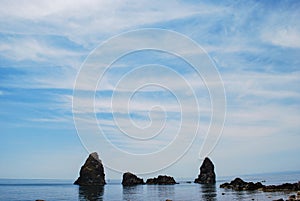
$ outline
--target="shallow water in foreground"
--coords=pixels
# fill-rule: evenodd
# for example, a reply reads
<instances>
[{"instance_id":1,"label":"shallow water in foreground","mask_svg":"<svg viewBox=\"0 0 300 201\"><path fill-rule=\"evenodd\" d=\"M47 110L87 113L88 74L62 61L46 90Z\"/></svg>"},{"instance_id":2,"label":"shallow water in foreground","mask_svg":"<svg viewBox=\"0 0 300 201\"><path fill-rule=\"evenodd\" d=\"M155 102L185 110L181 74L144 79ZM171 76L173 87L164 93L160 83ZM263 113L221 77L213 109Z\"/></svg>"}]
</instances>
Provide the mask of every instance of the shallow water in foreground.
<instances>
[{"instance_id":1,"label":"shallow water in foreground","mask_svg":"<svg viewBox=\"0 0 300 201\"><path fill-rule=\"evenodd\" d=\"M237 192L230 190L218 188L220 184L234 179L234 177L226 177L222 178L219 178L216 185L203 185L191 183L187 183L179 180L180 184L174 185L140 185L132 187L123 187L120 183L120 181L108 181L108 184L103 187L93 187L95 188L80 187L72 184L73 181L69 180L22 180L0 179L0 201L30 201L38 199L43 199L47 201L68 200L87 200L91 201L110 200L108 201L121 200L132 201L149 200L153 201L160 200L165 201L166 199L177 200L202 200L206 201L235 200L272 200L281 198L285 199L290 195L296 193L287 192L265 193L260 191L244 192ZM292 173L250 175L240 177L247 181L252 181L256 182L265 180L265 184L279 184L289 182L296 182L300 180L300 172Z\"/></svg>"}]
</instances>

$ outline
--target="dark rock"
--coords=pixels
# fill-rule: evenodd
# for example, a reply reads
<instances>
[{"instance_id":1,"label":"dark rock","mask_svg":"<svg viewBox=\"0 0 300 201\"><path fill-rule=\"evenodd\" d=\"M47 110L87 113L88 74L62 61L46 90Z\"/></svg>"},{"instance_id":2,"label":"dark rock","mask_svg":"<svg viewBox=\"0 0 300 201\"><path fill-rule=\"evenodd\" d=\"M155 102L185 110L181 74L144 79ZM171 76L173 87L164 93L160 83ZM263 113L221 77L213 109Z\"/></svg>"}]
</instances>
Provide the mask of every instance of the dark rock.
<instances>
[{"instance_id":1,"label":"dark rock","mask_svg":"<svg viewBox=\"0 0 300 201\"><path fill-rule=\"evenodd\" d=\"M123 178L122 183L123 186L131 186L140 184L144 184L144 183L143 179L139 178L135 175L129 172L127 172L123 174Z\"/></svg>"},{"instance_id":2,"label":"dark rock","mask_svg":"<svg viewBox=\"0 0 300 201\"><path fill-rule=\"evenodd\" d=\"M146 180L146 184L157 184L157 178L150 178Z\"/></svg>"},{"instance_id":3,"label":"dark rock","mask_svg":"<svg viewBox=\"0 0 300 201\"><path fill-rule=\"evenodd\" d=\"M97 153L95 152L93 153L91 153L85 163L81 168L80 170L80 174L79 178L73 183L75 184L83 186L87 186L104 185L106 184L105 179L104 169L101 161L99 158Z\"/></svg>"},{"instance_id":4,"label":"dark rock","mask_svg":"<svg viewBox=\"0 0 300 201\"><path fill-rule=\"evenodd\" d=\"M288 191L299 191L300 189L300 182L296 183L286 183L278 185L270 185L266 186L259 182L255 183L251 182L246 182L239 178L237 178L235 179L229 183L224 183L220 185L220 188L225 188L232 189L237 191L248 190L257 190L259 189L265 192L269 192Z\"/></svg>"},{"instance_id":5,"label":"dark rock","mask_svg":"<svg viewBox=\"0 0 300 201\"><path fill-rule=\"evenodd\" d=\"M296 195L290 195L288 199L296 199Z\"/></svg>"},{"instance_id":6,"label":"dark rock","mask_svg":"<svg viewBox=\"0 0 300 201\"><path fill-rule=\"evenodd\" d=\"M176 184L176 182L173 177L164 175L160 175L156 178L151 178L147 179L146 184L152 184L165 185Z\"/></svg>"},{"instance_id":7,"label":"dark rock","mask_svg":"<svg viewBox=\"0 0 300 201\"><path fill-rule=\"evenodd\" d=\"M216 176L214 170L214 165L210 159L209 158L205 158L200 168L200 175L199 173L198 178L195 179L194 183L208 184L212 184L216 183Z\"/></svg>"},{"instance_id":8,"label":"dark rock","mask_svg":"<svg viewBox=\"0 0 300 201\"><path fill-rule=\"evenodd\" d=\"M280 198L281 199L272 200L275 201L284 201L284 199Z\"/></svg>"},{"instance_id":9,"label":"dark rock","mask_svg":"<svg viewBox=\"0 0 300 201\"><path fill-rule=\"evenodd\" d=\"M236 191L249 190L249 191L256 190L260 189L264 187L260 182L255 183L251 182L246 182L239 178L237 178L235 179L229 183L224 183L220 185L220 188L224 188L236 190Z\"/></svg>"},{"instance_id":10,"label":"dark rock","mask_svg":"<svg viewBox=\"0 0 300 201\"><path fill-rule=\"evenodd\" d=\"M300 187L299 182L297 183L286 183L279 185L272 185L264 186L263 191L267 192L284 191L296 191L300 190Z\"/></svg>"},{"instance_id":11,"label":"dark rock","mask_svg":"<svg viewBox=\"0 0 300 201\"><path fill-rule=\"evenodd\" d=\"M221 183L220 188L229 188L229 185L231 185L227 182L226 182L222 184Z\"/></svg>"}]
</instances>

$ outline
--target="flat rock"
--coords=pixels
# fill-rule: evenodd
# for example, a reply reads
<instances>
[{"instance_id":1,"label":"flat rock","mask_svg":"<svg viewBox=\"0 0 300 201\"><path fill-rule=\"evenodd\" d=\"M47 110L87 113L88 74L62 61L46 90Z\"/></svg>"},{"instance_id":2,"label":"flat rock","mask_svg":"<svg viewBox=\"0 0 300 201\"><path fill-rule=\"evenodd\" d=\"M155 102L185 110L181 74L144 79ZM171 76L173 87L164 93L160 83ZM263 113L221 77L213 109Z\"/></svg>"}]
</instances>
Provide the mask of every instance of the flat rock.
<instances>
[{"instance_id":1,"label":"flat rock","mask_svg":"<svg viewBox=\"0 0 300 201\"><path fill-rule=\"evenodd\" d=\"M146 184L151 184L166 185L176 184L176 182L174 178L170 176L164 175L160 175L156 178L151 178L147 179Z\"/></svg>"},{"instance_id":2,"label":"flat rock","mask_svg":"<svg viewBox=\"0 0 300 201\"><path fill-rule=\"evenodd\" d=\"M220 188L232 189L237 191L248 190L250 191L255 190L261 189L265 186L259 182L255 183L251 182L246 182L244 181L240 178L235 178L234 180L229 183L224 183L220 185Z\"/></svg>"},{"instance_id":3,"label":"flat rock","mask_svg":"<svg viewBox=\"0 0 300 201\"><path fill-rule=\"evenodd\" d=\"M203 162L200 168L200 173L196 179L195 178L194 183L207 184L215 184L216 182L216 175L214 171L214 165L210 159L206 157Z\"/></svg>"},{"instance_id":4,"label":"flat rock","mask_svg":"<svg viewBox=\"0 0 300 201\"><path fill-rule=\"evenodd\" d=\"M246 182L239 178L237 178L235 179L229 183L224 183L220 185L220 188L224 188L231 189L238 191L247 190L261 190L265 192L270 192L289 191L294 191L296 192L300 190L300 181L297 183L286 183L278 185L268 185L266 186L264 185L260 182L255 183L251 182Z\"/></svg>"},{"instance_id":5,"label":"flat rock","mask_svg":"<svg viewBox=\"0 0 300 201\"><path fill-rule=\"evenodd\" d=\"M278 185L272 185L264 186L263 191L268 192L285 191L299 191L300 189L300 181L297 183L286 183Z\"/></svg>"},{"instance_id":6,"label":"flat rock","mask_svg":"<svg viewBox=\"0 0 300 201\"><path fill-rule=\"evenodd\" d=\"M106 184L105 179L105 177L103 165L96 152L92 153L91 153L85 162L85 164L81 167L80 171L80 175L78 179L74 182L74 184L82 186L89 186L104 185Z\"/></svg>"},{"instance_id":7,"label":"flat rock","mask_svg":"<svg viewBox=\"0 0 300 201\"><path fill-rule=\"evenodd\" d=\"M123 174L122 185L125 186L131 186L135 185L144 184L144 182L142 178L139 178L135 175L129 172L127 172Z\"/></svg>"}]
</instances>

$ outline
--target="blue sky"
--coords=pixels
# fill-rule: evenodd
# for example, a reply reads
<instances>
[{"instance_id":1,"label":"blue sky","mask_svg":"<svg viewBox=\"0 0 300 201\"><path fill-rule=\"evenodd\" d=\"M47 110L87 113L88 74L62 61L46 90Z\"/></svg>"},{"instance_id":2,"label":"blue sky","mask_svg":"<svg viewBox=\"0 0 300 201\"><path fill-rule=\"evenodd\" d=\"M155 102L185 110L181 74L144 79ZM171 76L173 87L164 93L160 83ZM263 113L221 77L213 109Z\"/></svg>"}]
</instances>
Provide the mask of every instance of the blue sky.
<instances>
[{"instance_id":1,"label":"blue sky","mask_svg":"<svg viewBox=\"0 0 300 201\"><path fill-rule=\"evenodd\" d=\"M235 175L255 173L299 170L300 136L300 8L300 1L137 1L66 1L1 1L0 18L0 178L76 178L80 167L86 158L88 153L80 140L74 125L72 109L72 101L74 82L82 64L91 51L109 38L127 31L143 28L160 28L178 32L187 36L201 45L211 58L220 73L225 87L227 103L227 113L223 133L218 144L209 156L215 162L217 175ZM123 57L113 64L98 87L95 96L96 116L107 137L116 147L132 153L147 153L162 149L173 139L180 121L180 106L172 94L168 91L155 86L141 90L133 96L130 114L131 120L142 127L149 124L150 119L158 125L164 120L166 124L164 135L160 135L150 143L146 141L137 143L123 135L115 124L114 117L124 121L123 128L134 133L134 128L125 126L128 116L122 106L123 96L126 96L126 90L121 88L116 104L121 106L113 116L109 101L113 94L115 85L128 72L136 67L152 64L171 66L172 70L185 77L197 92L196 96L200 106L200 118L201 124L198 135L187 153L173 165L159 172L179 177L196 177L199 172L200 161L198 154L209 125L211 110L209 94L203 82L195 76L187 63L171 54L154 51L141 51ZM154 70L149 69L139 74L133 75L133 79L125 82L130 87L136 81L154 78L165 80L179 93L185 90L172 76L161 68ZM121 174L107 168L106 172L107 178L120 178ZM148 115L152 107L159 104L164 107L164 111L158 110ZM193 115L194 109L187 107L186 111ZM84 93L82 99L82 106L86 107ZM189 101L188 95L183 101Z\"/></svg>"}]
</instances>

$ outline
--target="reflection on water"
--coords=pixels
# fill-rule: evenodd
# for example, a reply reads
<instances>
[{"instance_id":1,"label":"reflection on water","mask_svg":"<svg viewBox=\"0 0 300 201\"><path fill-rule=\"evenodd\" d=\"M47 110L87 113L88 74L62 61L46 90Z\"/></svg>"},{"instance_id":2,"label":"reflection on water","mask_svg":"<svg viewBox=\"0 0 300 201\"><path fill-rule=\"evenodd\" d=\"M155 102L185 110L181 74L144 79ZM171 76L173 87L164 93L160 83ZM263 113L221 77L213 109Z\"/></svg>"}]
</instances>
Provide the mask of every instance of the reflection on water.
<instances>
[{"instance_id":1,"label":"reflection on water","mask_svg":"<svg viewBox=\"0 0 300 201\"><path fill-rule=\"evenodd\" d=\"M82 201L102 201L103 199L104 190L104 186L79 186L79 200Z\"/></svg>"},{"instance_id":2,"label":"reflection on water","mask_svg":"<svg viewBox=\"0 0 300 201\"><path fill-rule=\"evenodd\" d=\"M137 185L135 186L123 186L123 200L141 200L142 197L144 193L143 185Z\"/></svg>"},{"instance_id":3,"label":"reflection on water","mask_svg":"<svg viewBox=\"0 0 300 201\"><path fill-rule=\"evenodd\" d=\"M255 199L258 194L262 192L258 191L231 191L231 193L235 198L236 196L236 200L242 201L244 200L251 199ZM262 200L261 198L257 200Z\"/></svg>"},{"instance_id":4,"label":"reflection on water","mask_svg":"<svg viewBox=\"0 0 300 201\"><path fill-rule=\"evenodd\" d=\"M123 200L128 201L132 201L151 200L159 200L174 199L175 195L175 186L173 185L139 185L135 186L128 186L130 187L124 186L123 189Z\"/></svg>"},{"instance_id":5,"label":"reflection on water","mask_svg":"<svg viewBox=\"0 0 300 201\"><path fill-rule=\"evenodd\" d=\"M161 185L156 187L158 187L158 192L159 198L164 198L168 199L166 198L170 199L174 197L175 193L175 188L174 190L175 186L173 185Z\"/></svg>"},{"instance_id":6,"label":"reflection on water","mask_svg":"<svg viewBox=\"0 0 300 201\"><path fill-rule=\"evenodd\" d=\"M202 199L206 201L216 201L217 199L216 185L214 184L200 184L201 187Z\"/></svg>"}]
</instances>

